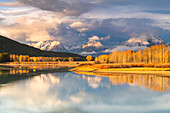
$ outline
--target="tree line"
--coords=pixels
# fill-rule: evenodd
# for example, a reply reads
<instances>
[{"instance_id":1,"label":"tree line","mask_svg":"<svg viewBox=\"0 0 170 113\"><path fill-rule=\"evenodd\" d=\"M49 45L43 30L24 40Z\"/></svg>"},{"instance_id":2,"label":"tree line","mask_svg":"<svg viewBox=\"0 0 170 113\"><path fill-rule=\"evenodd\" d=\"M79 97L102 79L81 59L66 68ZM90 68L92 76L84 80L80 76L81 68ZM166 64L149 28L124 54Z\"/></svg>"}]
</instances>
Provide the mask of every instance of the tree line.
<instances>
[{"instance_id":1,"label":"tree line","mask_svg":"<svg viewBox=\"0 0 170 113\"><path fill-rule=\"evenodd\" d=\"M17 55L11 54L10 57L10 61L13 62L51 62L66 61L71 61L69 62L76 61L82 61L85 59L81 57L41 57L43 56L37 57L31 57L27 55Z\"/></svg>"},{"instance_id":2,"label":"tree line","mask_svg":"<svg viewBox=\"0 0 170 113\"><path fill-rule=\"evenodd\" d=\"M165 44L160 44L162 45L156 45L146 48L142 50L138 50L137 52L132 51L134 50L122 51L118 51L114 50L111 54L107 55L101 55L97 58L95 60L96 62L105 63L169 63L170 61L170 48L169 46Z\"/></svg>"}]
</instances>

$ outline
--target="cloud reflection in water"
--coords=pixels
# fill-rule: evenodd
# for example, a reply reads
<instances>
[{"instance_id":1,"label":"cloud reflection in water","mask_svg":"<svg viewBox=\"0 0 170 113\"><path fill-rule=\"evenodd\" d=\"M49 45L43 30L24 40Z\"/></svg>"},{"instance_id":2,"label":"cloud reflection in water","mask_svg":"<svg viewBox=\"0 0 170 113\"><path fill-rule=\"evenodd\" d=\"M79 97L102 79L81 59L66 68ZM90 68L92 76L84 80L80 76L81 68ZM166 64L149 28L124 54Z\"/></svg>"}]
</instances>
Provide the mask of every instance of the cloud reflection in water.
<instances>
[{"instance_id":1,"label":"cloud reflection in water","mask_svg":"<svg viewBox=\"0 0 170 113\"><path fill-rule=\"evenodd\" d=\"M26 113L35 112L42 113L40 112L61 113L84 113L88 112L99 113L122 113L142 113L144 112L149 113L156 112L160 113L165 112L170 112L170 107L169 109L170 101L170 94L167 88L166 92L156 91L152 88L153 87L158 87L160 84L159 80L165 80L164 85L170 84L169 78L158 78L144 75L126 75L122 76L114 75L108 77L102 76L94 76L77 74L72 72L63 72L65 73L43 74L29 79L7 84L5 87L1 87L0 92L0 110L4 113L19 113L17 112ZM141 85L139 85L139 80L142 80ZM152 87L147 87L146 84ZM147 81L151 82L149 85ZM141 76L142 79L138 78Z\"/></svg>"}]
</instances>

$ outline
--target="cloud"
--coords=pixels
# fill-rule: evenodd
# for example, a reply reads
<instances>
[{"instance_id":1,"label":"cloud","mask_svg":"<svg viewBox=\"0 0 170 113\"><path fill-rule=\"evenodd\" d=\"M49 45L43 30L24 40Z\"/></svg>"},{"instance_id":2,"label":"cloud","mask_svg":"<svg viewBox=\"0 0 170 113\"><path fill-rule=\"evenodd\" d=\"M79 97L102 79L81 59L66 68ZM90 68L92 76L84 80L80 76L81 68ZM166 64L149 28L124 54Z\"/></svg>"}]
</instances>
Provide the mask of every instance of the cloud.
<instances>
[{"instance_id":1,"label":"cloud","mask_svg":"<svg viewBox=\"0 0 170 113\"><path fill-rule=\"evenodd\" d=\"M22 3L16 2L0 2L0 7L16 7L25 6L21 4Z\"/></svg>"},{"instance_id":2,"label":"cloud","mask_svg":"<svg viewBox=\"0 0 170 113\"><path fill-rule=\"evenodd\" d=\"M94 41L99 40L101 39L97 36L92 36L94 37L90 37L89 40L90 41Z\"/></svg>"},{"instance_id":3,"label":"cloud","mask_svg":"<svg viewBox=\"0 0 170 113\"><path fill-rule=\"evenodd\" d=\"M3 19L4 21L4 18L0 18L0 23Z\"/></svg>"},{"instance_id":4,"label":"cloud","mask_svg":"<svg viewBox=\"0 0 170 113\"><path fill-rule=\"evenodd\" d=\"M70 25L70 27L75 28L85 27L86 25L83 23L79 21L77 22L75 22Z\"/></svg>"},{"instance_id":5,"label":"cloud","mask_svg":"<svg viewBox=\"0 0 170 113\"><path fill-rule=\"evenodd\" d=\"M136 33L151 32L155 31L156 33L159 29L156 27L150 25L153 23L151 20L145 19L91 19L60 19L55 15L52 13L32 8L27 8L29 9L24 9L24 11L16 10L15 12L13 11L8 10L8 12L2 12L5 14L0 14L5 19L1 21L0 28L2 29L0 32L1 34L12 38L22 42L31 41L53 40L54 39L59 41L64 44L79 43L81 42L85 44L87 41L92 40L97 40L102 42L102 43L105 47L109 46L113 46L119 42L123 41L126 39L128 39L128 35L134 32ZM13 13L18 13L17 15ZM22 15L22 17L19 16Z\"/></svg>"},{"instance_id":6,"label":"cloud","mask_svg":"<svg viewBox=\"0 0 170 113\"><path fill-rule=\"evenodd\" d=\"M89 41L92 41L103 40L107 40L110 39L110 36L103 37L99 38L98 36L93 36L89 38L88 37Z\"/></svg>"},{"instance_id":7,"label":"cloud","mask_svg":"<svg viewBox=\"0 0 170 113\"><path fill-rule=\"evenodd\" d=\"M55 14L50 12L44 11L34 8L28 7L30 8L25 8L21 9L19 8L15 10L10 9L2 11L2 13L0 13L0 17L3 19L0 22L0 28L2 29L0 32L0 34L16 40L22 42L26 43L28 41L39 41L54 40L52 39L58 40L65 43L68 43L80 41L83 39L79 38L85 36L81 32L88 30L80 27L74 28L75 26L75 22L77 22L77 20L71 19L59 19ZM74 27L69 27L70 24L74 25Z\"/></svg>"},{"instance_id":8,"label":"cloud","mask_svg":"<svg viewBox=\"0 0 170 113\"><path fill-rule=\"evenodd\" d=\"M137 34L141 34L147 32L153 32L162 35L164 40L169 41L170 29L170 17L168 12L169 8L165 8L163 6L159 6L159 4L163 4L166 7L166 3L162 3L158 0L154 2L153 0L149 1L145 0L141 2L142 1L130 0L87 0L82 2L82 0L20 0L16 0L16 2L10 2L0 3L2 6L6 6L7 8L0 11L0 18L4 18L0 22L1 34L25 43L29 41L52 40L53 39L57 40L64 44L77 43L82 43L84 44L89 41L89 37L97 36L102 43L104 46L109 48L114 45L119 44L123 41L127 40L133 32ZM19 21L23 16L24 20ZM155 6L151 5L152 2ZM167 4L169 2L166 0ZM166 13L162 13L166 11ZM22 4L20 5L16 4Z\"/></svg>"},{"instance_id":9,"label":"cloud","mask_svg":"<svg viewBox=\"0 0 170 113\"><path fill-rule=\"evenodd\" d=\"M16 40L23 41L21 42L32 41L40 41L51 40L54 38L48 33L47 29L51 28L51 27L55 28L58 24L59 22L55 21L58 19L50 19L36 18L20 17L22 18L17 18L14 24L8 25L2 25L1 23L0 27L2 30L0 31L1 35L8 36L6 37L11 37ZM24 22L28 21L27 22L27 23ZM42 23L44 24L41 24Z\"/></svg>"},{"instance_id":10,"label":"cloud","mask_svg":"<svg viewBox=\"0 0 170 113\"><path fill-rule=\"evenodd\" d=\"M19 2L26 5L38 8L44 10L51 11L57 13L57 14L59 17L66 16L78 16L88 11L92 8L92 3L88 2L80 1L79 0L75 1L69 0L71 1L66 0L60 1L62 0L16 0Z\"/></svg>"},{"instance_id":11,"label":"cloud","mask_svg":"<svg viewBox=\"0 0 170 113\"><path fill-rule=\"evenodd\" d=\"M77 22L73 22L70 26L72 28L77 29L77 31L82 32L84 32L88 30L89 25L79 21L75 21Z\"/></svg>"},{"instance_id":12,"label":"cloud","mask_svg":"<svg viewBox=\"0 0 170 113\"><path fill-rule=\"evenodd\" d=\"M155 22L149 19L129 19L125 18L117 19L98 19L76 18L58 18L57 15L48 11L43 11L39 9L30 7L26 7L28 8L16 8L15 10L11 9L10 9L2 11L1 10L0 17L4 19L0 22L1 34L22 42L32 41L53 40L57 40L64 44L80 43L80 42L84 44L90 40L100 40L105 47L109 47L128 39L130 34L134 32L137 33L142 33L147 31L150 32L157 32L161 29L156 26L151 25ZM93 36L95 37L90 37Z\"/></svg>"}]
</instances>

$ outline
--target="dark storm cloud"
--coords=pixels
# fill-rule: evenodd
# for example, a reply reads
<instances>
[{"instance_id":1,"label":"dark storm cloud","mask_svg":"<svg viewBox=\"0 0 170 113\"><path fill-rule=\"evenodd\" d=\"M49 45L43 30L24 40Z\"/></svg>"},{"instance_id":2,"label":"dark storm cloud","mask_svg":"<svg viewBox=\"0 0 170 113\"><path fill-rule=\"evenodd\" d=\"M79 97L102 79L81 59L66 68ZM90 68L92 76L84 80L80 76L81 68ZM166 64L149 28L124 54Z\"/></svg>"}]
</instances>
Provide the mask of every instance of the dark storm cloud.
<instances>
[{"instance_id":1,"label":"dark storm cloud","mask_svg":"<svg viewBox=\"0 0 170 113\"><path fill-rule=\"evenodd\" d=\"M161 29L152 25L153 21L148 19L125 19L121 18L123 19L108 19L98 20L91 22L89 22L93 20L86 20L88 21L86 22L91 24L91 26L88 31L85 32L87 37L90 37L94 35L101 37L110 36L110 39L108 40L103 40L102 43L106 46L112 46L123 41L128 39L132 33L140 34L145 33L159 33L157 32Z\"/></svg>"},{"instance_id":2,"label":"dark storm cloud","mask_svg":"<svg viewBox=\"0 0 170 113\"><path fill-rule=\"evenodd\" d=\"M26 5L35 7L39 8L43 10L52 11L58 13L59 13L60 16L78 16L88 11L92 8L92 4L90 2L78 1L73 2L75 1L63 0L17 0L17 1Z\"/></svg>"},{"instance_id":3,"label":"dark storm cloud","mask_svg":"<svg viewBox=\"0 0 170 113\"><path fill-rule=\"evenodd\" d=\"M47 29L48 32L50 36L55 37L55 39L65 44L78 43L83 42L83 37L80 36L80 32L77 31L77 30L70 27L69 26L68 24L62 23L56 26L57 28L57 30L53 28Z\"/></svg>"},{"instance_id":4,"label":"dark storm cloud","mask_svg":"<svg viewBox=\"0 0 170 113\"><path fill-rule=\"evenodd\" d=\"M77 27L73 28L69 26L71 24L69 23L62 23L57 26L57 30L53 28L47 30L48 33L49 31L50 36L55 37L55 39L62 42L63 43L67 43L82 42L86 43L87 42L89 37L96 36L100 37L99 38L103 37L110 36L110 39L106 40L100 40L104 46L109 47L120 43L125 40L128 40L133 33L137 34L148 33L159 34L160 28L153 26L152 25L153 21L148 19L125 19L121 18L123 19L97 19L99 20L90 19L78 20L80 21L84 24L88 26L88 29L85 31L81 32L77 30Z\"/></svg>"}]
</instances>

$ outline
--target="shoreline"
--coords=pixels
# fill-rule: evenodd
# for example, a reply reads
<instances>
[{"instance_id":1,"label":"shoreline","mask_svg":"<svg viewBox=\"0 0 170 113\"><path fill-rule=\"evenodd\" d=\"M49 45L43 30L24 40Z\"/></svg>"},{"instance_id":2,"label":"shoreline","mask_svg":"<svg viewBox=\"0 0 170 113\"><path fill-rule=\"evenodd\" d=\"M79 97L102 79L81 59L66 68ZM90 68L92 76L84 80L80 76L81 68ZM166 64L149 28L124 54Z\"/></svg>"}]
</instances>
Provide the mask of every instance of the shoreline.
<instances>
[{"instance_id":1,"label":"shoreline","mask_svg":"<svg viewBox=\"0 0 170 113\"><path fill-rule=\"evenodd\" d=\"M58 72L56 73L63 72L69 72L71 68L69 67L58 67L54 69L53 68L43 69L38 69L30 68L32 69L24 68L8 67L9 65L7 67L7 65L3 67L2 66L1 64L0 69L0 88L2 84L4 84L14 82L19 80L23 80L28 78L32 78L32 77L41 75L42 74L54 73Z\"/></svg>"},{"instance_id":2,"label":"shoreline","mask_svg":"<svg viewBox=\"0 0 170 113\"><path fill-rule=\"evenodd\" d=\"M83 66L80 66L70 70L78 73L91 73L98 74L96 73L103 74L113 74L117 73L122 74L120 73L125 74L146 74L144 75L149 74L151 74L163 76L170 76L170 68L153 68L143 67L139 67L123 68L116 68L104 69L96 68L92 66L86 66L88 65Z\"/></svg>"},{"instance_id":3,"label":"shoreline","mask_svg":"<svg viewBox=\"0 0 170 113\"><path fill-rule=\"evenodd\" d=\"M170 76L170 68L162 68L144 67L138 67L120 68L111 68L105 69L97 67L95 66L112 65L117 65L115 64L94 64L94 62L79 62L75 61L77 62L62 62L58 63L54 62L46 63L48 62L34 62L36 63L31 62L27 63L28 62L14 62L4 63L0 63L0 71L5 70L12 70L10 69L19 70L25 70L25 69L30 71L35 70L37 70L45 73L49 71L50 72L60 72L65 71L70 72L68 71L87 73L96 73L94 74L101 73L112 74L116 73L129 74L152 74L164 76Z\"/></svg>"},{"instance_id":4,"label":"shoreline","mask_svg":"<svg viewBox=\"0 0 170 113\"><path fill-rule=\"evenodd\" d=\"M84 74L89 73L97 75L98 74L136 74L149 75L153 74L159 76L166 76L170 77L170 72L164 71L73 71L76 73Z\"/></svg>"}]
</instances>

